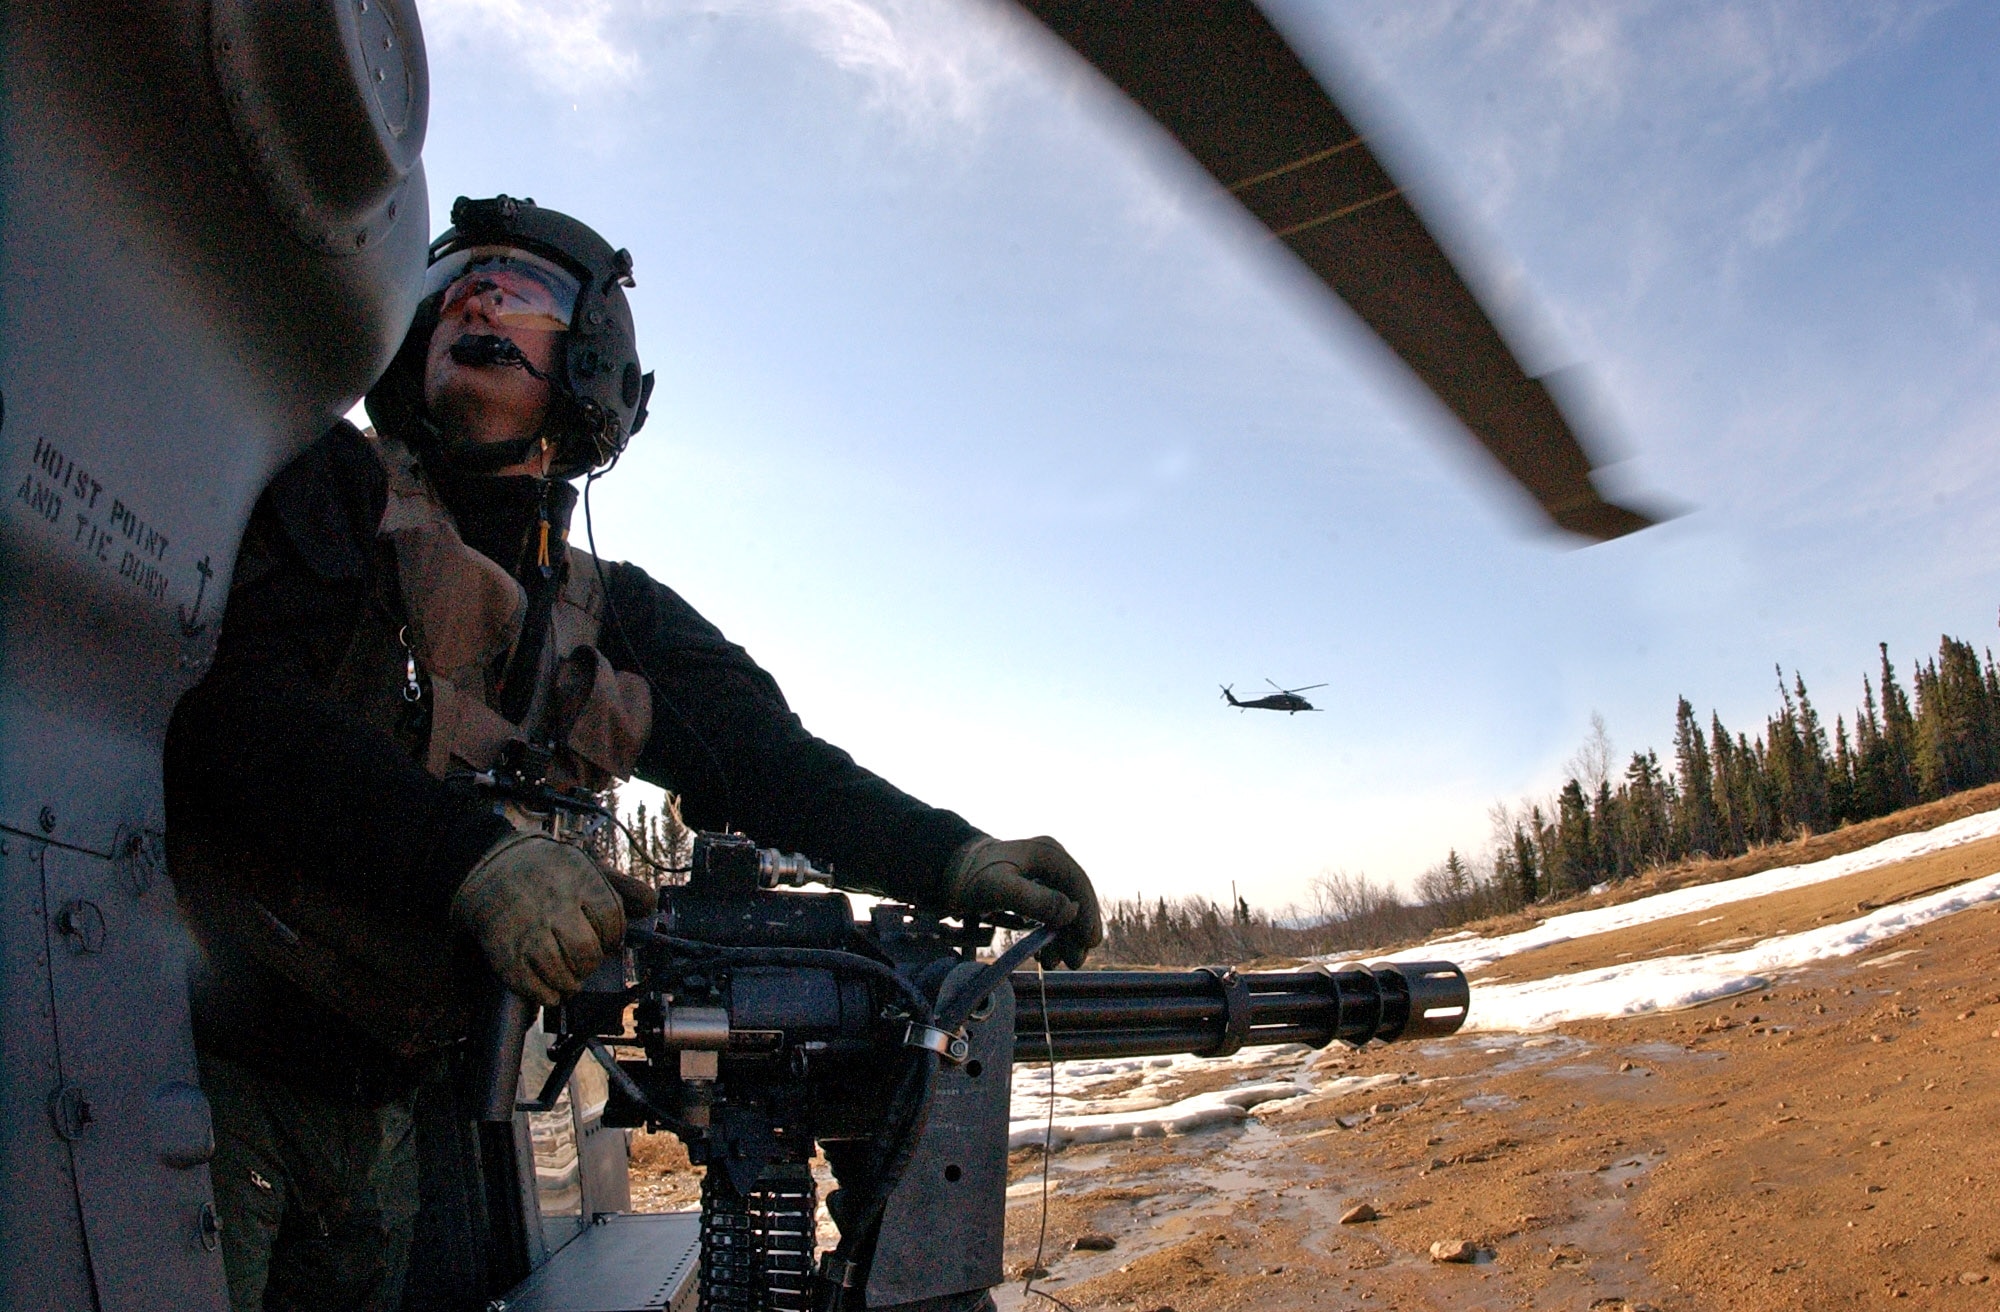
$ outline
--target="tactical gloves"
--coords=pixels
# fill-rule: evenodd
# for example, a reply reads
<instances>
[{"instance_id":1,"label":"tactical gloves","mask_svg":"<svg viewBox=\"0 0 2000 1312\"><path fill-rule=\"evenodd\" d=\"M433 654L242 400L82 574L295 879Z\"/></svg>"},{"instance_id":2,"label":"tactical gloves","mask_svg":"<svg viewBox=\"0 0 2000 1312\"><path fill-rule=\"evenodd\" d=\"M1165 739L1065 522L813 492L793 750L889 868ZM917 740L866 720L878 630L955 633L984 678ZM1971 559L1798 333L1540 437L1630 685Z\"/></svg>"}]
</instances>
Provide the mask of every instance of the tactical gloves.
<instances>
[{"instance_id":1,"label":"tactical gloves","mask_svg":"<svg viewBox=\"0 0 2000 1312\"><path fill-rule=\"evenodd\" d=\"M579 849L536 833L515 833L500 840L483 855L456 892L450 907L451 924L474 937L496 975L510 990L544 1005L554 1005L573 993L623 939L628 915L648 915L657 905L656 893L638 881L603 870Z\"/></svg>"},{"instance_id":2,"label":"tactical gloves","mask_svg":"<svg viewBox=\"0 0 2000 1312\"><path fill-rule=\"evenodd\" d=\"M983 837L966 844L954 854L940 877L940 904L946 913L967 918L993 912L1011 912L1059 930L1055 939L1040 956L1045 965L1067 964L1071 969L1081 968L1089 951L1103 940L1100 909L1089 878L1058 842L1047 836L1009 842Z\"/></svg>"}]
</instances>

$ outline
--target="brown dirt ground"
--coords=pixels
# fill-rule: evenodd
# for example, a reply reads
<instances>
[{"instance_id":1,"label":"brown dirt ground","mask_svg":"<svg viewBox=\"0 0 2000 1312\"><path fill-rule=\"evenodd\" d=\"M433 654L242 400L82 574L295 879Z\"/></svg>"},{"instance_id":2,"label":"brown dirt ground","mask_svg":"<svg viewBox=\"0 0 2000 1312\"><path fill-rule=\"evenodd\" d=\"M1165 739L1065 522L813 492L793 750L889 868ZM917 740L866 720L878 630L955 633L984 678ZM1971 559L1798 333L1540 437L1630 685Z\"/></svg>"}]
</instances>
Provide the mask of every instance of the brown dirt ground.
<instances>
[{"instance_id":1,"label":"brown dirt ground","mask_svg":"<svg viewBox=\"0 0 2000 1312\"><path fill-rule=\"evenodd\" d=\"M699 1207L701 1174L690 1164L684 1145L670 1133L648 1133L642 1130L634 1132L630 1142L630 1179L633 1210L639 1212L661 1212Z\"/></svg>"},{"instance_id":2,"label":"brown dirt ground","mask_svg":"<svg viewBox=\"0 0 2000 1312\"><path fill-rule=\"evenodd\" d=\"M1236 1127L1179 1137L1067 1148L1050 1160L1044 1288L1078 1310L1209 1312L1221 1309L1655 1309L1686 1312L1873 1306L2000 1308L2000 1172L1985 1152L2000 1097L2000 906L1954 914L1861 954L1787 974L1767 991L1668 1015L1570 1025L1539 1035L1468 1034L1426 1044L1329 1051L1313 1059L1334 1074L1399 1074L1398 1086L1292 1103ZM1795 891L1523 954L1498 963L1493 975L1518 980L1805 929L2000 869L1999 839ZM1009 1207L1009 1272L1033 1262L1041 1219L1039 1153L1017 1153ZM1464 1239L1478 1250L1471 1264L1432 1263L1432 1242ZM1019 1282L998 1292L1002 1309L1054 1305L1022 1297ZM1365 1200L1381 1219L1342 1226L1339 1215ZM1116 1241L1110 1252L1072 1251L1086 1232Z\"/></svg>"}]
</instances>

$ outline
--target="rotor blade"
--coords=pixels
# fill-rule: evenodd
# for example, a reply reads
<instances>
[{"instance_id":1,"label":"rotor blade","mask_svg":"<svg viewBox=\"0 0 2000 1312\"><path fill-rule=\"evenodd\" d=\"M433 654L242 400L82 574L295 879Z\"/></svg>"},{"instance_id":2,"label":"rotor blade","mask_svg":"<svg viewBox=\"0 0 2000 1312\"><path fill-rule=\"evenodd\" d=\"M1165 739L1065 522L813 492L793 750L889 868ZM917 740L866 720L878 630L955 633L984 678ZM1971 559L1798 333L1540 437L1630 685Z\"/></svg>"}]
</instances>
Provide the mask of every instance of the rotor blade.
<instances>
[{"instance_id":1,"label":"rotor blade","mask_svg":"<svg viewBox=\"0 0 2000 1312\"><path fill-rule=\"evenodd\" d=\"M1283 690L1292 693L1300 693L1317 689L1329 686L1326 682L1321 684L1309 685L1299 688Z\"/></svg>"},{"instance_id":2,"label":"rotor blade","mask_svg":"<svg viewBox=\"0 0 2000 1312\"><path fill-rule=\"evenodd\" d=\"M1318 81L1251 0L1016 0L1165 128L1193 158L1366 323L1558 526L1588 538L1605 541L1651 525L1648 515L1605 500L1591 481L1591 463L1578 436L1541 380L1529 376L1399 186Z\"/></svg>"}]
</instances>

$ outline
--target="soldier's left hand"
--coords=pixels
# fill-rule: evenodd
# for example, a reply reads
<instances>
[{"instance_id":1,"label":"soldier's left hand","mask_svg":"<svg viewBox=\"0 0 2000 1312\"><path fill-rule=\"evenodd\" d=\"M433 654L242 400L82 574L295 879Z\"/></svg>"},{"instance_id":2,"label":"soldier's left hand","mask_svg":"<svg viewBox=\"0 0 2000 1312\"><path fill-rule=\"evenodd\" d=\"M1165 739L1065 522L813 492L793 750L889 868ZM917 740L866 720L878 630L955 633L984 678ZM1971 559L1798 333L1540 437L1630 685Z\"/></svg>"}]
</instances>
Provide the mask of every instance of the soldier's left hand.
<instances>
[{"instance_id":1,"label":"soldier's left hand","mask_svg":"<svg viewBox=\"0 0 2000 1312\"><path fill-rule=\"evenodd\" d=\"M940 882L944 910L951 915L973 916L996 911L1012 912L1059 930L1056 937L1040 956L1045 965L1065 964L1076 970L1103 938L1102 920L1096 896L1088 876L1057 840L1045 836L1024 840L1003 841L982 836L961 848L947 865Z\"/></svg>"}]
</instances>

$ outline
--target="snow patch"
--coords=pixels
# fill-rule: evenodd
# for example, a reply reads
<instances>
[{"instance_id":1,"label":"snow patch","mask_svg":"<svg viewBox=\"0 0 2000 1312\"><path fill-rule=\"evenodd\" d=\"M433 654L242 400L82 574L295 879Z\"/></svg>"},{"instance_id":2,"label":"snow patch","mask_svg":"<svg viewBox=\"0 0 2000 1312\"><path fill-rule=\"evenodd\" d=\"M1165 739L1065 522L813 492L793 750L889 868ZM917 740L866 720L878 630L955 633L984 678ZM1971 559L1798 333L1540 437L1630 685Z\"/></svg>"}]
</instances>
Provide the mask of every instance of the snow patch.
<instances>
[{"instance_id":1,"label":"snow patch","mask_svg":"<svg viewBox=\"0 0 2000 1312\"><path fill-rule=\"evenodd\" d=\"M1737 951L1683 955L1640 961L1517 984L1475 985L1465 1031L1517 1031L1546 1029L1567 1021L1640 1015L1695 1005L1767 985L1769 976L1818 961L1851 955L1879 942L1970 907L2000 901L2000 873L1893 905L1852 920L1799 933L1774 937Z\"/></svg>"},{"instance_id":2,"label":"snow patch","mask_svg":"<svg viewBox=\"0 0 2000 1312\"><path fill-rule=\"evenodd\" d=\"M1528 930L1491 938L1473 937L1461 932L1371 959L1398 961L1431 960L1445 954L1469 973L1519 952L1816 884L1983 839L2000 836L2000 809L1957 820L1924 832L1899 835L1851 853L1720 882L1674 890L1614 906L1557 915ZM1489 985L1475 989L1475 1003L1488 992Z\"/></svg>"},{"instance_id":3,"label":"snow patch","mask_svg":"<svg viewBox=\"0 0 2000 1312\"><path fill-rule=\"evenodd\" d=\"M1051 1147L1188 1133L1212 1125L1238 1123L1247 1117L1248 1109L1263 1102L1296 1097L1302 1090L1295 1084L1288 1082L1245 1086L1198 1095L1172 1104L1151 1108L1057 1117L1052 1129L1046 1119L1016 1122L1010 1127L1009 1150L1049 1142Z\"/></svg>"},{"instance_id":4,"label":"snow patch","mask_svg":"<svg viewBox=\"0 0 2000 1312\"><path fill-rule=\"evenodd\" d=\"M1268 1104L1288 1103L1310 1096L1315 1100L1406 1083L1409 1077L1399 1072L1316 1080L1327 1063L1308 1060L1286 1079L1252 1083L1175 1100L1128 1095L1116 1099L1092 1100L1057 1095L1053 1126L1049 1118L1046 1068L1029 1080L1015 1080L1015 1108L1035 1107L1035 1112L1015 1117L1010 1123L1009 1150L1048 1143L1052 1147L1184 1134L1215 1125L1239 1123L1249 1117L1251 1109ZM1021 1097L1033 1093L1039 1083L1040 1098ZM1299 1048L1289 1049L1296 1059Z\"/></svg>"}]
</instances>

